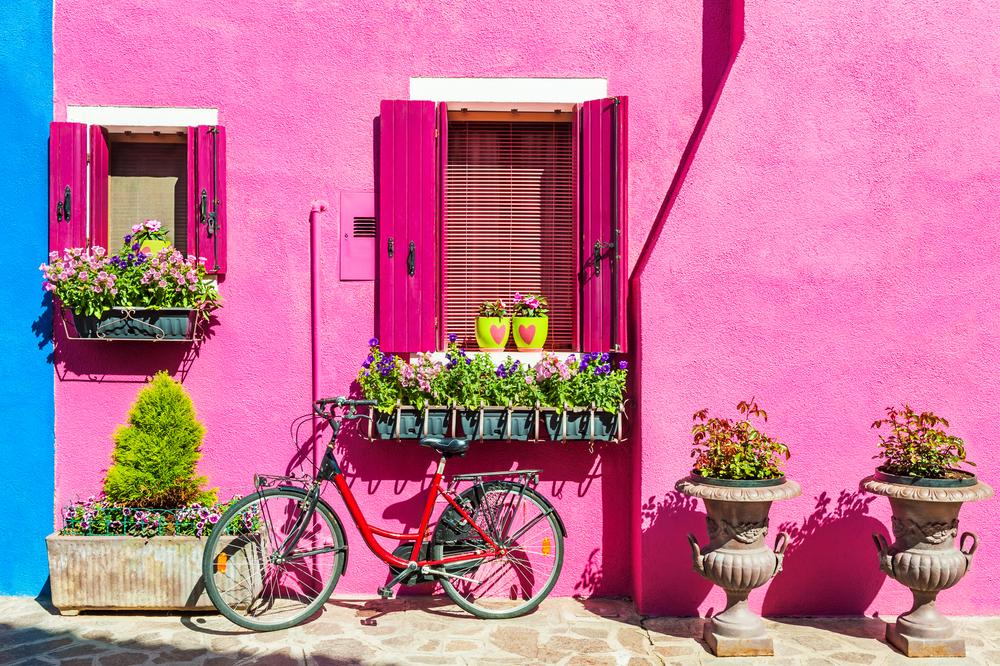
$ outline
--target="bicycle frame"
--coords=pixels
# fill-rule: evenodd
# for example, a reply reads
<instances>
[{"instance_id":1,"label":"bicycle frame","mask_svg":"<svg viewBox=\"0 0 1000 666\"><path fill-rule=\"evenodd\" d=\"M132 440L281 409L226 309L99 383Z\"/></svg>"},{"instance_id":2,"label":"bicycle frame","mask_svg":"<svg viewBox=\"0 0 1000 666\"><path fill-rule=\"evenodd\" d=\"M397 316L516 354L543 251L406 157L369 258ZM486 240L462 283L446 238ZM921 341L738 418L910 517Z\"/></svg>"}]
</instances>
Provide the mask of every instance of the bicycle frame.
<instances>
[{"instance_id":1,"label":"bicycle frame","mask_svg":"<svg viewBox=\"0 0 1000 666\"><path fill-rule=\"evenodd\" d=\"M419 568L480 559L487 555L500 556L503 551L456 500L453 492L442 487L445 458L440 460L428 491L424 509L417 531L409 533L399 533L369 524L332 452L329 447L325 454L316 483L326 480L331 481L337 489L368 548L385 563L398 568L407 568L412 561ZM420 550L429 535L429 527L436 499L440 494L482 538L489 549L485 551L456 554L440 559L419 559ZM376 540L377 536L402 542L413 541L413 547L409 560L404 560L386 549Z\"/></svg>"}]
</instances>

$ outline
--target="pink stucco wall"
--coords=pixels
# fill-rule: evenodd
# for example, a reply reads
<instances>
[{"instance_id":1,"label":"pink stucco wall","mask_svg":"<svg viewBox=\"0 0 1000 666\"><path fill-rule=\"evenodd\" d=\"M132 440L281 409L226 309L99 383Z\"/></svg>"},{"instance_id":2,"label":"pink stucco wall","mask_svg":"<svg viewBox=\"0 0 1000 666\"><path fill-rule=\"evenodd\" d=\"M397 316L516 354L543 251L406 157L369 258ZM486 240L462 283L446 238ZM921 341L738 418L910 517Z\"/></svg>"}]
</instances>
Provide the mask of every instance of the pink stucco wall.
<instances>
[{"instance_id":1,"label":"pink stucco wall","mask_svg":"<svg viewBox=\"0 0 1000 666\"><path fill-rule=\"evenodd\" d=\"M166 367L183 378L208 429L203 468L224 495L246 489L253 471L284 471L295 456L288 424L310 407L308 209L314 197L333 204L323 219L323 392L340 394L348 387L372 330L372 284L337 281L337 192L372 187L372 124L381 98L407 98L409 76L607 76L611 93L630 95L630 246L633 250L640 436L624 449L502 444L478 447L456 469L539 466L569 530L567 558L558 594L634 594L645 612L696 613L719 607L722 598L690 572L685 532L704 533L702 512L670 491L687 467L689 413L702 406L727 407L749 393L759 396L772 415L772 429L794 448L789 471L805 488L803 497L775 508L771 525L788 523L798 537L784 575L754 599L768 613L901 611L907 595L876 571L869 533L889 522L884 504L849 495L873 465L870 423L883 405L906 398L949 415L987 481L995 482L998 299L994 202L997 171L998 16L944 5L856 10L831 1L800 6L752 1L744 8L746 37L710 122L703 109L720 86L743 19L739 1L633 3L497 3L325 3L192 2L59 0L55 8L55 118L63 118L66 104L216 107L228 131L229 263L219 327L194 357L175 349L127 343L64 345L56 360L56 503L96 491L108 462L110 436L147 374ZM412 525L433 458L415 446L346 441L342 453L356 493L387 526ZM943 596L942 607L955 613L997 612L1000 538L985 505L965 508L962 528L977 530L985 544L963 588ZM338 592L371 593L385 578L385 567L366 551L351 528L351 567Z\"/></svg>"}]
</instances>

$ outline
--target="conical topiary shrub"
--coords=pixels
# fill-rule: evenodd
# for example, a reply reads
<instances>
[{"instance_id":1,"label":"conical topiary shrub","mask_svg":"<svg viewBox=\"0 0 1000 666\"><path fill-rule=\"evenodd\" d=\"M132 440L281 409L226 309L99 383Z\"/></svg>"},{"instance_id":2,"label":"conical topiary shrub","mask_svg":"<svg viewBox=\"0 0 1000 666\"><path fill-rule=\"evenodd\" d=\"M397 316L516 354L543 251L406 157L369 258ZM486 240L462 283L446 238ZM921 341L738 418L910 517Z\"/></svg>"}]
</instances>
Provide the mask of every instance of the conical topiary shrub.
<instances>
[{"instance_id":1,"label":"conical topiary shrub","mask_svg":"<svg viewBox=\"0 0 1000 666\"><path fill-rule=\"evenodd\" d=\"M108 471L104 486L104 492L108 500L117 504L153 508L177 508L197 503L210 504L216 501L216 490L202 490L207 478L195 475L205 429L197 419L192 401L182 386L165 372L158 372L148 385L141 389L128 415L128 424L119 427L114 434L113 464Z\"/></svg>"}]
</instances>

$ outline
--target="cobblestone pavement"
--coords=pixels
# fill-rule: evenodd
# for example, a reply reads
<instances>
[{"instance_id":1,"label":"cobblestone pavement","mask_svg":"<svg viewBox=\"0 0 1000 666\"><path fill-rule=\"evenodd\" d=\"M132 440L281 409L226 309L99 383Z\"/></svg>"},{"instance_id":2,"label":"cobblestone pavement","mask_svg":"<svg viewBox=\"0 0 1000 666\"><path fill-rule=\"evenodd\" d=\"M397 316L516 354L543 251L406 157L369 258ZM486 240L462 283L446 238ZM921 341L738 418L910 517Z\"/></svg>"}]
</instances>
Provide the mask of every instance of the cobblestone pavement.
<instances>
[{"instance_id":1,"label":"cobblestone pavement","mask_svg":"<svg viewBox=\"0 0 1000 666\"><path fill-rule=\"evenodd\" d=\"M862 664L975 665L1000 664L1000 618L957 618L959 631L967 640L969 657L964 660L905 659L883 641L884 622L877 618L803 618L766 621L775 639L775 658L742 659L713 657L699 640L703 620L692 618L644 618L635 614L629 601L549 599L532 615L514 620L484 621L470 617L443 600L423 597L389 601L339 599L328 603L324 613L307 624L285 631L257 634L244 631L216 615L129 614L85 614L65 618L32 599L0 597L0 664L45 664L119 666L146 664L197 664L207 666L227 664L433 664L442 666L450 664L686 664L719 663L725 666L787 664Z\"/></svg>"}]
</instances>

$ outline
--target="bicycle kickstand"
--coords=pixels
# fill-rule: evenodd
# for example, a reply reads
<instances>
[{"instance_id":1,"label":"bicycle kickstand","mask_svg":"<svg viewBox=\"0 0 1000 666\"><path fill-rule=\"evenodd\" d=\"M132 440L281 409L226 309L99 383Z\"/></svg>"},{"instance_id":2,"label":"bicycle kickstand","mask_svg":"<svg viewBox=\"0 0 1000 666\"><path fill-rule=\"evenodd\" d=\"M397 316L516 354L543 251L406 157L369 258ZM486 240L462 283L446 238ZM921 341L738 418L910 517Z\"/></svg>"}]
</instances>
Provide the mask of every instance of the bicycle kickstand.
<instances>
[{"instance_id":1,"label":"bicycle kickstand","mask_svg":"<svg viewBox=\"0 0 1000 666\"><path fill-rule=\"evenodd\" d=\"M410 561L406 568L401 571L383 586L378 588L378 593L382 599L392 599L394 595L393 588L406 578L416 571L417 567L416 562Z\"/></svg>"}]
</instances>

